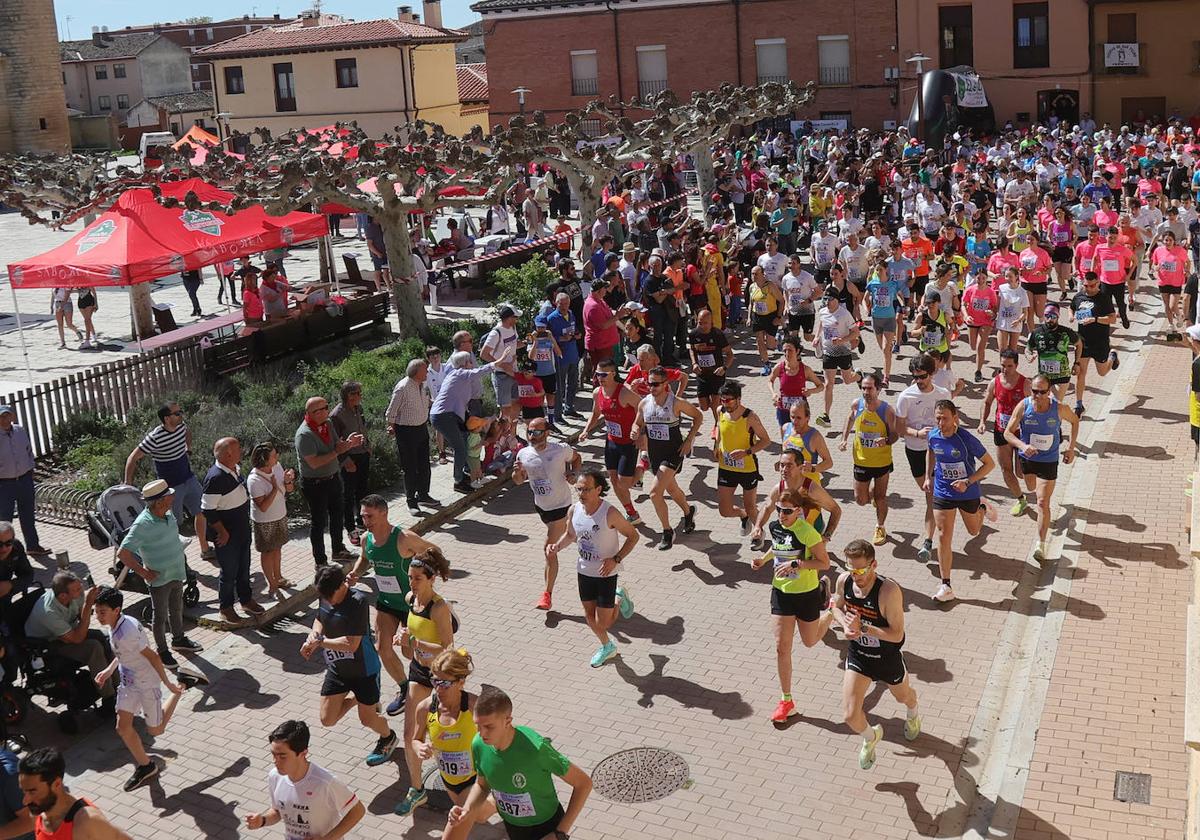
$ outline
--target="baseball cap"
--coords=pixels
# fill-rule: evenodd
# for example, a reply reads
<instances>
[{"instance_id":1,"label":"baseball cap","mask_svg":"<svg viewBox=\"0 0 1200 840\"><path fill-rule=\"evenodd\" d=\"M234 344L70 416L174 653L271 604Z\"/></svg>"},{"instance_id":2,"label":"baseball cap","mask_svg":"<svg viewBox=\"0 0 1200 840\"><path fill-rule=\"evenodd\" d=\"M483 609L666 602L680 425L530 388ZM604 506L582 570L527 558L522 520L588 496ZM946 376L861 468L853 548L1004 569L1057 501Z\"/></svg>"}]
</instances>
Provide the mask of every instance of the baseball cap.
<instances>
[{"instance_id":1,"label":"baseball cap","mask_svg":"<svg viewBox=\"0 0 1200 840\"><path fill-rule=\"evenodd\" d=\"M0 405L0 415L7 413L11 414L16 415L15 409L9 405Z\"/></svg>"},{"instance_id":2,"label":"baseball cap","mask_svg":"<svg viewBox=\"0 0 1200 840\"><path fill-rule=\"evenodd\" d=\"M144 485L142 491L143 500L147 502L154 501L175 492L164 479L156 479Z\"/></svg>"},{"instance_id":3,"label":"baseball cap","mask_svg":"<svg viewBox=\"0 0 1200 840\"><path fill-rule=\"evenodd\" d=\"M497 310L497 314L500 319L503 319L513 317L519 317L522 315L522 311L506 303L499 306Z\"/></svg>"}]
</instances>

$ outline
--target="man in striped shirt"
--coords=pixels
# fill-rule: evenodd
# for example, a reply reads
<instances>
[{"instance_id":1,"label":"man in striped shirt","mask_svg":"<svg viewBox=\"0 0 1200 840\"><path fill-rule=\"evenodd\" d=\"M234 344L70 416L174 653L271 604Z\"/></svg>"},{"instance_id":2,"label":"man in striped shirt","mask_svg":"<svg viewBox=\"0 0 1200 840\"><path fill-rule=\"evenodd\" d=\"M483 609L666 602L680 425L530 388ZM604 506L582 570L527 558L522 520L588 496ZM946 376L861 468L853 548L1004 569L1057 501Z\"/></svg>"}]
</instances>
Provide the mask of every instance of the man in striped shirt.
<instances>
[{"instance_id":1,"label":"man in striped shirt","mask_svg":"<svg viewBox=\"0 0 1200 840\"><path fill-rule=\"evenodd\" d=\"M141 442L129 455L126 462L124 480L126 485L133 485L138 464L144 456L149 455L153 462L156 476L166 481L174 492L172 510L177 522L183 522L185 509L190 517L196 517L200 512L203 491L200 483L191 468L188 456L192 446L191 433L185 422L183 412L177 402L162 405L158 412L160 425L148 432Z\"/></svg>"}]
</instances>

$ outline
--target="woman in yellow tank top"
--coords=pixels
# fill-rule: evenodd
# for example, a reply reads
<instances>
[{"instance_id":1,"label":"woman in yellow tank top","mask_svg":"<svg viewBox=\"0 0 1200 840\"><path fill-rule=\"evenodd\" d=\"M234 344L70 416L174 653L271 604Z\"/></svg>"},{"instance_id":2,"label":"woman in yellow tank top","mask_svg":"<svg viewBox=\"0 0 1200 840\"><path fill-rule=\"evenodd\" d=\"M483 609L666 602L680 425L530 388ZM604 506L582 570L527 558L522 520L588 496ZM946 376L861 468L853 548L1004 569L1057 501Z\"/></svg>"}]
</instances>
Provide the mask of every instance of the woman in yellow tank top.
<instances>
[{"instance_id":1,"label":"woman in yellow tank top","mask_svg":"<svg viewBox=\"0 0 1200 840\"><path fill-rule=\"evenodd\" d=\"M863 505L873 502L876 508L877 524L872 542L881 546L887 539L885 524L888 511L887 494L889 475L893 469L892 445L899 436L895 411L880 399L882 382L880 374L869 372L863 374L860 380L862 397L851 404L838 450L845 451L853 434L853 466L856 504Z\"/></svg>"},{"instance_id":2,"label":"woman in yellow tank top","mask_svg":"<svg viewBox=\"0 0 1200 840\"><path fill-rule=\"evenodd\" d=\"M762 477L759 472L756 454L770 445L770 438L759 417L741 404L741 384L728 380L719 390L721 405L718 422L714 430L714 458L718 464L718 497L720 514L724 517L738 517L742 522L742 536L749 534L751 525L757 518L757 486ZM740 487L742 491L742 506L735 505L735 491Z\"/></svg>"},{"instance_id":3,"label":"woman in yellow tank top","mask_svg":"<svg viewBox=\"0 0 1200 840\"><path fill-rule=\"evenodd\" d=\"M768 279L762 267L755 264L751 271L752 281L750 287L750 322L755 335L756 347L762 367L762 375L767 376L772 372L769 362L769 351L776 350L776 333L782 324L783 313L786 303L781 290L776 283Z\"/></svg>"},{"instance_id":4,"label":"woman in yellow tank top","mask_svg":"<svg viewBox=\"0 0 1200 840\"><path fill-rule=\"evenodd\" d=\"M472 658L464 648L444 650L433 659L431 666L434 694L421 702L416 709L418 723L411 742L420 760L435 759L448 794L455 805L463 805L477 777L470 747L477 730L473 718L476 696L465 690L465 680L473 670ZM495 811L490 796L486 801L484 820ZM402 810L409 800L405 800L394 811L402 817L413 809Z\"/></svg>"}]
</instances>

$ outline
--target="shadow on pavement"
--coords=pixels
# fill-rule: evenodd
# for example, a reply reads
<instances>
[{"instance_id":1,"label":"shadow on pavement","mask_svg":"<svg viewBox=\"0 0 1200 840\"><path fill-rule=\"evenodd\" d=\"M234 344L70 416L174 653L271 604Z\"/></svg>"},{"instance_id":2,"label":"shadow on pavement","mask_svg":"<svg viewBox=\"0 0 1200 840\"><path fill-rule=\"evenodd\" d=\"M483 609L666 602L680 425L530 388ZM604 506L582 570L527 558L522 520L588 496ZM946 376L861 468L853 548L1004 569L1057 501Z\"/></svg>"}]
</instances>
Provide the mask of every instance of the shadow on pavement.
<instances>
[{"instance_id":1,"label":"shadow on pavement","mask_svg":"<svg viewBox=\"0 0 1200 840\"><path fill-rule=\"evenodd\" d=\"M636 612L633 617L627 619L619 618L614 626L609 629L609 634L621 642L628 643L633 639L645 639L659 645L674 645L680 643L684 636L684 617L675 615L664 622L655 622ZM565 621L586 626L586 620L582 615L568 614L552 609L546 613L545 627L552 630Z\"/></svg>"},{"instance_id":2,"label":"shadow on pavement","mask_svg":"<svg viewBox=\"0 0 1200 840\"><path fill-rule=\"evenodd\" d=\"M182 812L190 816L204 838L237 838L240 820L237 810L239 800L226 801L205 791L225 780L241 776L250 767L250 759L244 756L239 758L219 775L190 785L168 796L157 778L150 785L151 804L160 811L159 817L167 817Z\"/></svg>"},{"instance_id":3,"label":"shadow on pavement","mask_svg":"<svg viewBox=\"0 0 1200 840\"><path fill-rule=\"evenodd\" d=\"M740 692L718 692L683 678L666 676L664 671L671 658L658 654L650 654L653 669L645 675L638 675L620 656L613 660L615 669L625 682L643 694L637 703L644 708L652 708L656 697L667 697L688 708L707 709L717 718L729 720L749 717L754 712L750 704L743 700Z\"/></svg>"},{"instance_id":4,"label":"shadow on pavement","mask_svg":"<svg viewBox=\"0 0 1200 840\"><path fill-rule=\"evenodd\" d=\"M235 708L256 709L270 708L280 700L279 695L262 691L260 684L249 672L242 668L235 668L227 671L219 672L210 685L198 687L184 697L190 698L192 692L199 693L200 697L192 706L192 712L212 712ZM219 682L220 690L215 689Z\"/></svg>"}]
</instances>

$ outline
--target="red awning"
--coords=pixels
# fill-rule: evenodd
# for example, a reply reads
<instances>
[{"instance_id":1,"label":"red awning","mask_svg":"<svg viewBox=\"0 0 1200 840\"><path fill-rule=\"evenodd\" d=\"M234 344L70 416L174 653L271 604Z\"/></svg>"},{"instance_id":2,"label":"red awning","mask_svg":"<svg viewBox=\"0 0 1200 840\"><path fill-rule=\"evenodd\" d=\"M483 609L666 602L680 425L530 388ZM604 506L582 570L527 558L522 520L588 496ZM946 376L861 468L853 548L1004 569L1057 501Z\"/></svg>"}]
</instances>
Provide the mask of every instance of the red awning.
<instances>
[{"instance_id":1,"label":"red awning","mask_svg":"<svg viewBox=\"0 0 1200 840\"><path fill-rule=\"evenodd\" d=\"M109 210L68 241L46 253L8 266L9 276L15 288L50 288L64 286L122 286L145 282L185 270L195 269L241 256L319 238L329 231L323 215L297 212L274 218L258 205L229 216L220 211L189 211L182 207L166 208L158 203L149 189L139 188L126 191ZM164 194L181 198L192 190L204 201L229 202L233 194L198 179L161 184Z\"/></svg>"}]
</instances>

